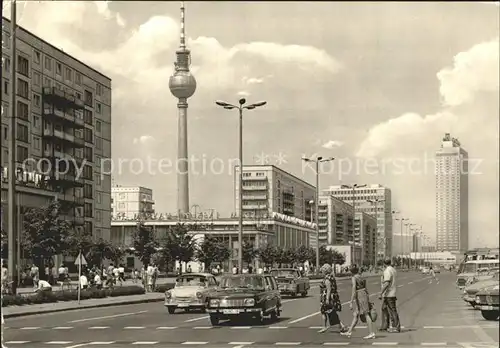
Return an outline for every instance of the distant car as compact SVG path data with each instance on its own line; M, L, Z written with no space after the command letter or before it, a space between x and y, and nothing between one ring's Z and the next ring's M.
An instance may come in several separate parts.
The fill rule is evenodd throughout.
M474 283L468 286L464 290L463 297L464 301L468 303L475 308L476 304L476 294L485 288L493 286L498 284L500 280L499 273L491 275L489 279L474 282Z
M274 277L269 274L241 274L223 277L216 291L211 292L207 300L207 311L210 316L210 321L213 326L218 326L221 320L231 320L235 319L242 320L257 320L257 322L262 323L266 317L270 317L273 321L277 320L281 313L281 296L278 289L278 285Z
M440 267L437 267L433 268L435 274L437 274L441 272Z
M430 270L430 268L428 267L423 267L421 270L422 274L429 274Z
M303 297L307 296L310 286L309 278L303 276L299 270L291 268L281 268L277 269L271 269L270 274L276 278L279 288L280 294L287 294L295 297L300 293Z
M212 274L204 273L186 273L177 278L174 288L165 292L165 301L164 306L167 307L168 313L173 314L175 313L176 309L182 309L186 311L195 310L205 310L206 304L206 300L208 293L216 288L218 284L215 278Z
M499 303L500 295L500 285L496 284L496 285L484 288L476 294L476 305L480 308L483 318L490 321L495 321L499 319L500 313L500 307Z

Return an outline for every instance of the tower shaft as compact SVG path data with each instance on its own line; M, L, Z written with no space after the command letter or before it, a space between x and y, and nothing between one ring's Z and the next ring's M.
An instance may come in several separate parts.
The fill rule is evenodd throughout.
M178 143L177 174L177 186L178 190L177 199L177 205L179 213L189 213L189 174L188 151L187 112L188 106L186 98L180 98L178 104Z

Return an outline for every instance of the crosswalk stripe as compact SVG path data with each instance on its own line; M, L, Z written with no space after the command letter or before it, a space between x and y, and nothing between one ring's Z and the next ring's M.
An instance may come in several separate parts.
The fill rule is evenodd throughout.
M156 341L138 341L131 344L136 345L154 345L160 342Z
M435 342L433 343L429 342L424 342L420 344L423 346L447 346L447 342Z
M179 328L177 327L158 327L155 329L160 330L171 330Z
M186 345L205 345L209 343L210 342L196 342L186 341L188 342L184 342L181 344Z
M346 346L350 344L350 342L326 342L322 345L331 346Z
M288 346L289 345L299 345L302 343L300 342L276 342L275 345L283 346L284 345Z
M227 344L232 345L251 345L255 342L230 342Z
M107 329L111 327L107 326L92 326L94 327L89 327L89 329L98 329L96 330L103 329Z
M372 343L372 345L377 346L383 346L394 345L398 345L398 342L376 342Z
M231 329L250 329L253 327L249 326L238 326L234 327L231 327Z
M204 326L202 327L193 327L193 329L200 330L208 329L212 329L212 327Z
M52 329L57 330L66 330L73 329L73 327L55 327Z
M109 345L115 343L115 341L96 341L94 342L90 342L89 345Z
M5 342L5 344L25 344L31 342L29 341L9 341Z
M22 327L21 330L35 330L40 329L40 327Z
M124 327L124 329L128 329L132 330L139 329L145 329L145 327L133 326L129 326L131 327Z
M46 344L60 345L69 344L73 342L71 341L50 341L45 343Z

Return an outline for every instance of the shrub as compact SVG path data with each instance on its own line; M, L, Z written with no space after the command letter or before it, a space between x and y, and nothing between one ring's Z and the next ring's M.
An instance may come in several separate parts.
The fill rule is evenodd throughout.
M143 294L145 293L145 289L143 287L139 286L131 285L133 286L126 286L116 287L112 289L108 290L107 295L111 297L123 296L132 295L138 295Z
M173 288L174 288L175 284L173 283L163 283L165 284L160 284L156 286L155 292L163 293Z

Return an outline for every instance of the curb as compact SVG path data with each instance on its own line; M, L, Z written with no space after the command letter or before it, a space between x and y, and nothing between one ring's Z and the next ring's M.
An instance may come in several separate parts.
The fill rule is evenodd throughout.
M3 314L3 318L12 318L28 316L43 314L63 312L70 311L85 309L100 308L127 305L146 303L160 302L164 301L164 298L154 298L152 299L130 300L117 303L104 303L79 307L61 308L58 309L42 310L21 313ZM2 313L3 311L6 309L2 309Z

